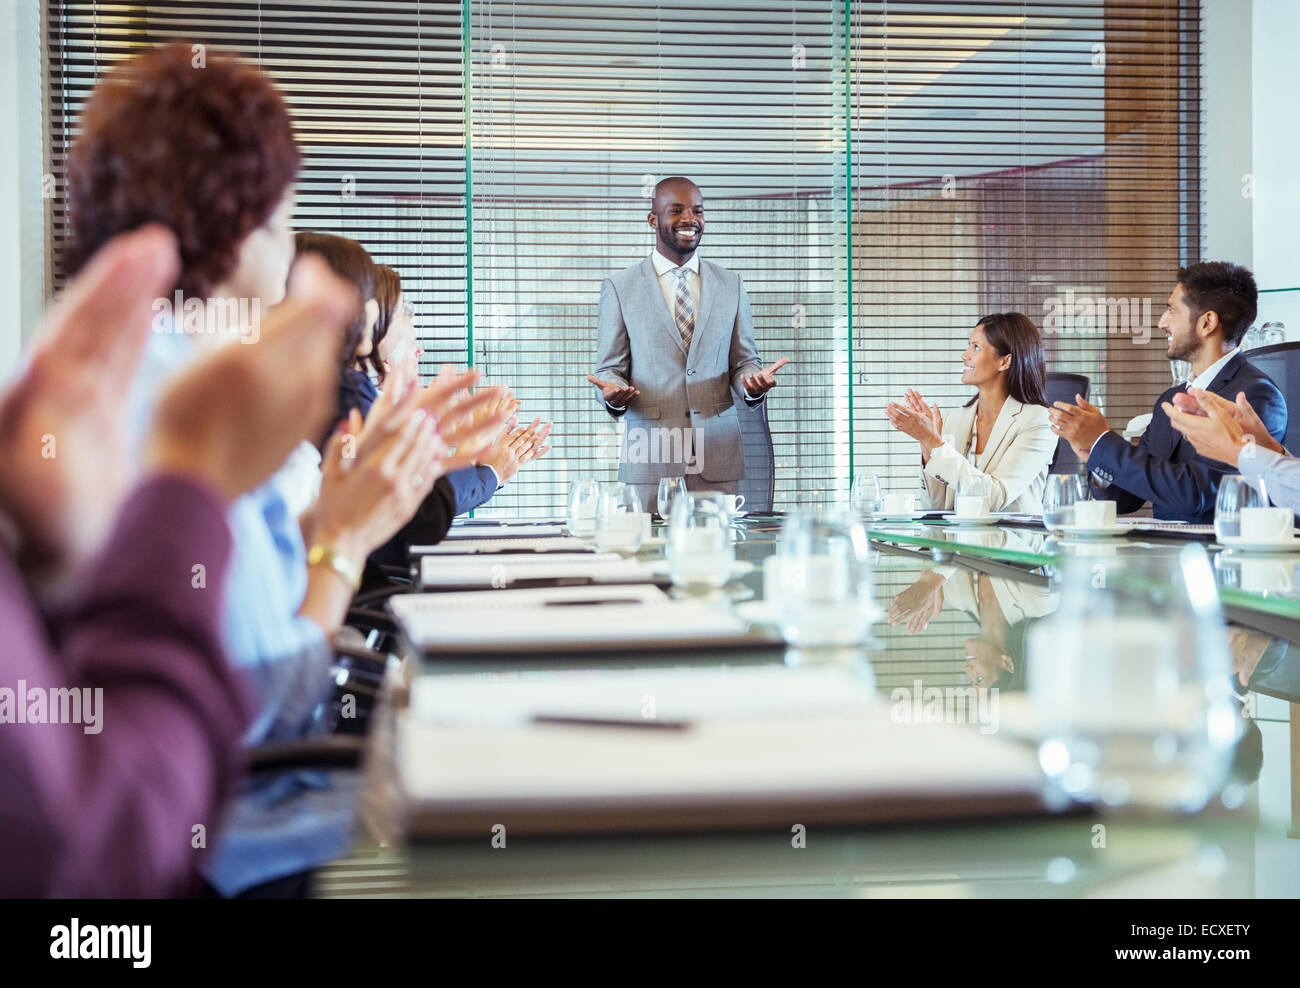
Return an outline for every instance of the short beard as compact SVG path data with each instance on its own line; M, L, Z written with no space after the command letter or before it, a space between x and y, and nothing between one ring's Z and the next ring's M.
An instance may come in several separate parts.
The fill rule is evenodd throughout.
M1195 354L1199 348L1195 342L1191 342L1180 346L1176 340L1171 339L1167 357L1170 360L1189 361Z

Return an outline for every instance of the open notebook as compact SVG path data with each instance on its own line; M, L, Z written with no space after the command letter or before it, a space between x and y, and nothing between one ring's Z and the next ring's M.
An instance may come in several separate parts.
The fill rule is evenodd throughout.
M526 537L504 536L483 537L475 532L472 537L456 538L434 545L412 545L409 550L411 556L416 557L435 555L469 555L485 553L520 552L545 553L565 552L593 553L597 551L589 541L568 536L542 536Z
M442 555L424 556L420 562L420 578L423 589L503 589L517 587L535 587L559 584L582 585L608 583L650 583L663 580L662 576L652 564L622 557L612 553L560 553L544 554L522 553L493 553L461 557Z
M411 644L428 653L596 651L714 647L771 643L769 634L750 630L744 620L697 600L675 600L653 585L612 585L608 586L564 586L541 589L508 589L462 593L409 594L392 597L388 604Z
M1032 749L963 726L894 722L889 702L846 671L770 666L699 669L573 671L484 676L429 676L416 681L410 703L397 722L395 761L408 831L419 836L481 836L500 823L512 834L747 828L777 828L788 834L793 825L844 824L1043 811L1040 775ZM647 714L685 725L677 729L555 724L565 717L636 721Z

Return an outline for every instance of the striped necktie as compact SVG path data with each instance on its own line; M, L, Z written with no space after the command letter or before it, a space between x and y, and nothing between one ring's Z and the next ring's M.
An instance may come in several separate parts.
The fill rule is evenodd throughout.
M695 322L695 314L688 281L688 270L685 266L672 269L677 278L674 301L674 316L677 327L681 335L684 348L688 350L693 334Z

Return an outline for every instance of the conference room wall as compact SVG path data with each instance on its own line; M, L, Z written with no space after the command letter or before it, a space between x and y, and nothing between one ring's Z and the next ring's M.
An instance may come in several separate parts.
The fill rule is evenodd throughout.
M778 467L777 507L846 491L852 470L876 470L900 485L914 479L914 449L884 427L881 407L906 381L926 388L947 406L961 397L956 357L974 319L995 308L1040 309L1053 292L1110 294L1130 268L1156 273L1141 287L1160 302L1180 255L1200 243L1196 174L1181 170L1175 195L1161 185L1171 225L1146 238L1136 259L1115 242L1145 178L1120 188L1132 133L1107 114L1108 88L1130 80L1120 44L1104 72L1090 62L1122 4L1083 4L1050 18L1032 3L949 8L947 19L916 3L877 4L755 3L672 9L658 21L651 3L322 5L314 3L141 6L127 26L107 33L86 3L51 0L64 33L54 80L66 97L51 113L69 140L79 102L102 68L139 46L180 35L258 58L286 90L307 158L300 186L299 227L346 231L402 273L428 353L424 367L469 359L520 390L527 412L558 418L557 450L494 500L493 511L553 511L567 478L583 471L611 477L614 424L603 417L581 379L593 352L596 301L600 278L650 250L645 180L680 171L696 175L710 200L705 255L740 272L753 297L759 346L765 357L794 356L770 405ZM1056 369L1090 372L1102 394L1120 393L1143 406L1169 377L1162 357L1085 335L1048 341ZM1181 168L1199 140L1191 91L1179 80L1169 119L1145 122L1150 144L1165 142ZM1169 2L1160 8L1188 51L1188 5ZM1196 66L1183 55L1175 78Z

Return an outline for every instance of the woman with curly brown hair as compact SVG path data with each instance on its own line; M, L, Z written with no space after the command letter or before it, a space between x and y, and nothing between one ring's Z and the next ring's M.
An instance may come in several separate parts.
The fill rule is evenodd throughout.
M67 170L72 242L66 259L73 270L112 236L148 223L158 223L175 233L181 261L172 296L154 302L154 328L133 393L134 419L144 423L164 381L209 349L223 345L257 344L260 312L283 299L294 255L291 221L299 157L287 108L271 80L250 63L209 54L204 68L192 66L189 46L175 43L124 62L105 77L87 103ZM385 428L357 446L348 470L341 463L342 431L335 434L326 455L322 493L306 527L288 510L276 478L230 505L233 556L224 589L223 640L232 660L249 674L260 702L250 741L299 736L311 728L316 708L330 695L333 654L329 637L341 625L367 554L405 523L437 478L433 467L444 449L433 422L411 393L389 403ZM219 849L210 878L220 891L230 894L305 868L290 850L275 859L233 859ZM233 333L230 315L242 306L253 314L253 325ZM319 846L301 852L319 856Z

